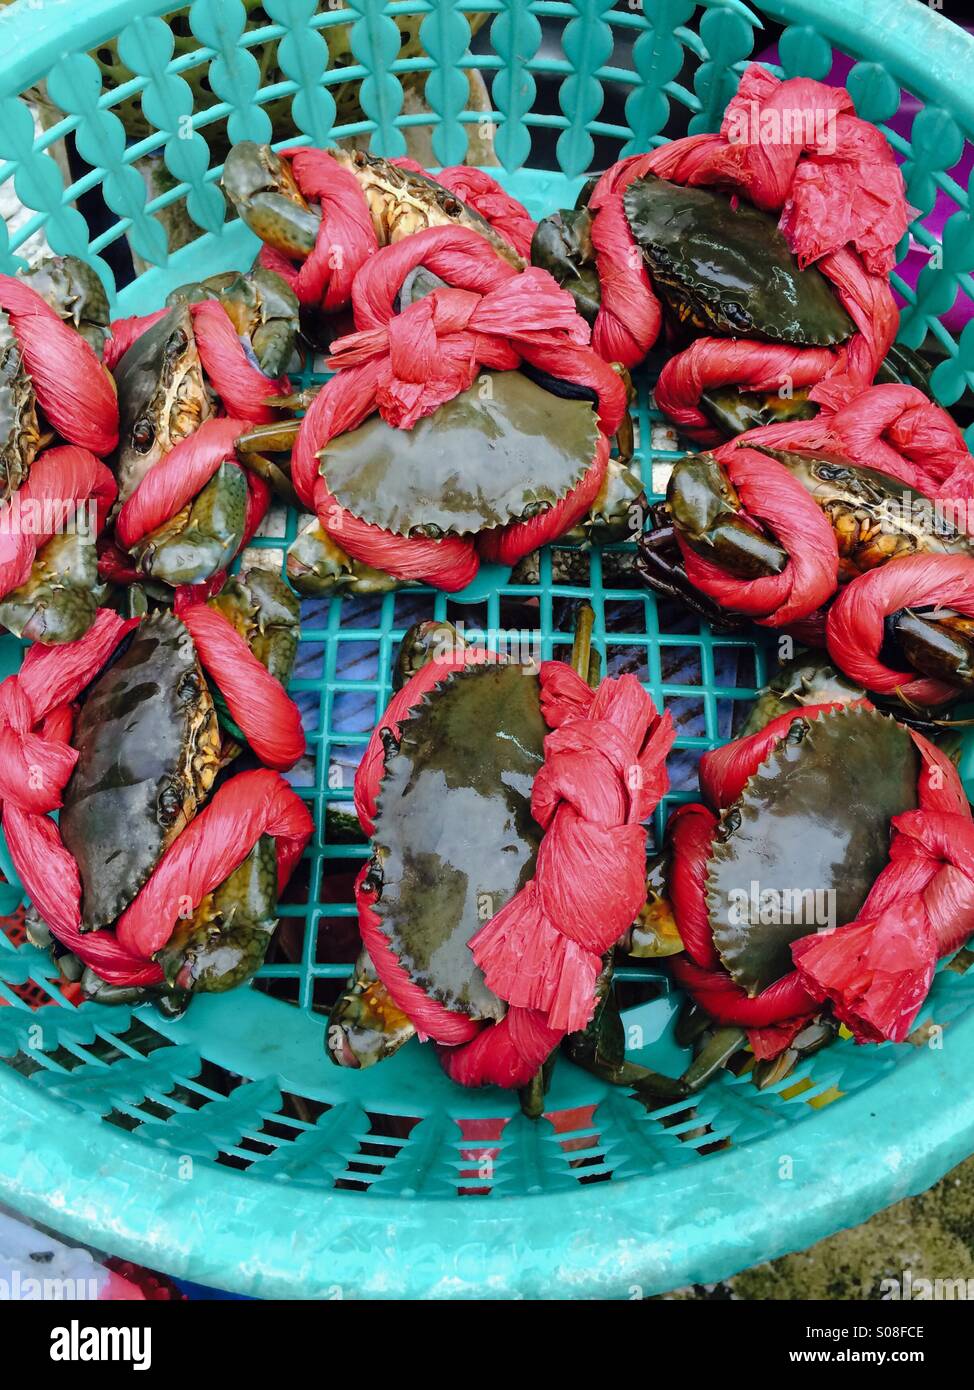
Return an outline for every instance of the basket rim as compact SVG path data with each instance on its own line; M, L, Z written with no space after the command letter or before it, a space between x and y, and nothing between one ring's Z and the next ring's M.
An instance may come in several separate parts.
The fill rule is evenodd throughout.
M612 1184L579 1185L578 1191L463 1199L382 1197L275 1182L273 1189L246 1173L208 1163L203 1184L180 1177L181 1155L114 1129L107 1144L102 1120L77 1112L66 1125L64 1104L9 1068L0 1068L0 1199L29 1218L56 1225L63 1236L98 1246L109 1240L114 1253L176 1276L263 1298L440 1298L625 1299L726 1278L751 1265L803 1248L929 1186L970 1152L974 1138L974 1093L970 1091L968 1059L974 1052L974 1010L950 1025L947 1047L912 1051L884 1076L816 1113L799 1132L816 1138L789 1144L789 1127L708 1158ZM56 1126L60 1143L39 1153L31 1138ZM785 1157L794 1163L790 1179L780 1175ZM219 1256L213 1254L212 1230L220 1230ZM828 1152L828 1176L814 1157ZM257 1213L262 1237L254 1246Z
M970 61L974 51L974 36L919 0L856 0L839 7L831 0L753 0L753 9L787 25L808 24L818 29L831 42L863 61L875 60L877 46L895 61L897 81L910 86L925 102L941 106L958 119L969 137L974 138L974 89L969 84ZM4 40L5 61L0 67L0 99L19 95L45 77L65 52L88 52L112 37L135 18L161 16L180 8L173 0L86 0L80 7L63 1L35 9L19 3L0 9L0 32ZM460 0L459 9L502 14L507 0L476 0L466 7ZM437 0L415 0L415 13L435 10ZM724 8L727 0L696 0L703 10Z

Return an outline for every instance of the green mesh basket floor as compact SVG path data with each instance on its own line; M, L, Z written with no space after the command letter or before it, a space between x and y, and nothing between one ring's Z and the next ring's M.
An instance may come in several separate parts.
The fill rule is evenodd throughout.
M0 936L0 1198L64 1232L175 1274L250 1293L294 1296L637 1296L720 1276L813 1240L931 1182L972 1148L974 1105L965 1080L974 1056L974 977L941 970L922 1014L929 1044L858 1048L841 1039L767 1091L726 1073L695 1101L649 1114L629 1097L560 1059L541 1122L528 1123L503 1091L464 1091L445 1080L431 1049L412 1042L391 1060L362 1073L335 1069L323 1054L325 1015L356 953L351 883L367 848L349 825L354 767L390 691L391 660L403 631L422 617L449 618L493 641L513 629L547 658L567 650L576 603L590 601L606 672L634 671L678 726L669 794L653 821L657 836L670 805L694 797L699 754L731 737L776 656L763 639L719 634L643 589L618 545L599 553L550 547L522 583L488 570L460 597L417 588L375 600L305 601L293 693L302 710L310 750L291 778L314 812L316 835L286 895L273 955L252 989L197 1000L181 1022L164 1023L154 1011L67 1005L44 955ZM339 11L291 0L242 7L237 0L200 0L182 11L175 57L165 3L94 0L70 17L57 5L34 12L33 44L17 43L16 17L0 11L0 162L28 215L0 249L0 263L15 269L27 239L43 228L53 248L93 259L112 283L111 250L122 238L153 267L117 296L117 313L147 312L176 284L249 261L257 243L226 215L206 137L268 138L267 107L289 111L295 140L370 133L375 152L402 154L405 131L426 121L438 160L462 160L469 125L467 71L484 75L502 181L538 215L573 202L589 164L645 147L674 129L713 130L760 35L758 11L736 0L645 0L645 7L588 0L470 4L357 0ZM906 297L902 337L913 345L932 332L945 356L933 385L946 404L970 389L974 337L955 339L939 321L974 266L967 191L950 175L974 126L964 78L972 46L913 3L862 0L839 11L817 0L777 0L764 8L783 23L779 72L825 75L835 46L858 60L848 81L861 114L881 124L893 116L903 87L925 102L909 143L899 135L918 242L938 192L957 205L942 250ZM661 969L636 963L620 969L631 1055L672 1073L684 1060L671 1032L679 1001ZM653 497L680 448L654 414L644 373L636 413L639 468ZM93 238L73 201L99 180L117 222ZM41 79L65 118L39 134L18 94ZM180 204L205 235L168 255L160 215ZM68 132L96 174L67 182L50 152ZM169 191L147 200L135 158L163 158ZM254 541L266 564L280 563L297 521L290 515L283 532ZM128 144L117 111L139 99L151 132ZM402 82L424 74L429 113L404 110ZM349 24L349 61L330 65L325 33ZM2 640L0 666L16 669L20 645ZM209 96L193 105L204 74ZM407 44L396 25L412 17ZM623 98L602 112L607 90Z

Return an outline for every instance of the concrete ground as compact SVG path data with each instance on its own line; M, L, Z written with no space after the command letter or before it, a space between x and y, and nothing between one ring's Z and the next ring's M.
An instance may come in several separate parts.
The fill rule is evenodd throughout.
M755 1267L719 1284L684 1288L663 1297L682 1300L734 1299L739 1300L880 1299L890 1294L882 1286L882 1280L899 1279L902 1289L905 1272L910 1272L914 1299L921 1293L917 1280L971 1281L965 1290L956 1283L939 1297L974 1296L974 1156L951 1171L940 1183L916 1198L901 1201L856 1228L839 1233L803 1251Z

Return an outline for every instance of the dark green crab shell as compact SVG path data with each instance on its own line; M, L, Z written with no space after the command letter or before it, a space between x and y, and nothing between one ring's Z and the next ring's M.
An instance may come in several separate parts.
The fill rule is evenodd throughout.
M642 250L654 284L677 320L696 330L720 335L757 338L803 346L833 346L851 337L854 326L824 276L814 267L800 269L773 217L741 199L734 208L728 196L703 188L686 187L649 175L630 184L622 199L632 235Z
M114 371L119 403L119 443L113 467L119 486L119 503L124 502L154 465L178 443L212 414L188 306L184 304L171 308L170 312L144 332L121 358Z
M540 711L538 677L530 668L512 664L489 664L453 673L429 694L402 727L401 745L387 752L374 833L372 877L382 883L375 909L395 952L415 982L447 1008L479 1018L498 1019L505 1005L488 989L466 943L531 878L541 833L530 812L531 789L542 762L546 728Z
M395 429L375 415L362 426L332 440L320 454L320 467L334 498L355 516L398 535L454 536L476 534L547 510L576 487L592 463L598 438L598 422L591 402L558 396L516 371L486 373L471 387L407 430Z
M59 822L63 841L78 863L82 886L83 928L89 929L110 924L137 895L164 850L193 815L212 784L217 768L219 733L213 705L187 628L170 613L158 613L142 622L126 651L91 685L79 714L72 741L80 756L66 788Z
M794 721L790 732L750 778L738 800L723 811L708 863L706 899L715 945L731 976L752 996L791 970L790 942L830 925L840 926L854 919L889 855L891 818L915 807L919 756L908 731L888 716L857 706ZM798 920L761 923L760 912L741 902L764 893L775 895L765 902ZM794 895L820 891L833 896L819 901L834 922L817 920L811 898L800 903Z

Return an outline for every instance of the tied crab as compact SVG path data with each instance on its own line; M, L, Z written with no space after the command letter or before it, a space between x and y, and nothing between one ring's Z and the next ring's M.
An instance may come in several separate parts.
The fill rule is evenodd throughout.
M835 347L850 339L855 327L822 273L813 266L800 268L773 216L708 188L687 187L650 174L632 182L623 197L624 214L659 298L673 349L678 350L700 335L729 338L741 337L797 347ZM593 190L589 184L575 210L556 214L538 224L531 258L574 295L579 312L592 324L602 298L591 239L591 216L583 201ZM713 387L702 393L701 408L726 437L786 419L807 419L817 411L805 388L784 394Z
M157 612L143 619L124 652L89 686L72 735L79 759L65 790L60 825L62 841L77 863L81 884L81 931L114 926L142 889L166 853L201 810L248 738L232 717L208 662L214 659L209 636L206 674L191 629L199 626L168 612ZM221 992L248 978L261 964L276 923L277 861L274 839L265 833L258 838L242 862L180 919L157 959L165 979L160 986L119 986L102 981L91 968L81 977L85 992L106 1002L155 997L168 1011L180 1011L194 992ZM297 600L278 575L253 569L233 579L204 607L220 617L274 679L285 686L293 669L298 629Z
M751 1000L781 979L791 968L791 944L809 933L854 920L888 855L889 823L893 816L915 809L919 759L907 731L885 715L850 706L825 714L817 711L793 722L786 736L730 803L718 809L706 858L705 895L706 921L717 957L731 979ZM693 1062L673 1084L692 1094L736 1058L744 1064L748 1038L746 1027L718 1022L691 999L679 1015L675 1040L694 1051ZM824 1012L804 1022L778 1057L758 1057L753 1076L760 1088L782 1080L799 1061L835 1038L838 1024ZM666 847L649 868L658 890L657 907L679 928L680 912L674 913L674 872L684 849L673 831L682 821L678 812L671 820ZM678 934L640 936L636 929L627 945L636 957L671 957L684 946ZM598 1032L570 1042L577 1061L587 1064L589 1052L604 1059L606 1048ZM662 1104L668 1092L655 1076L645 1090ZM592 1021L614 1031L617 1026L611 1009L607 1020ZM607 1070L589 1067L612 1081Z
M579 484L591 463L599 434L592 393L523 367L517 371L485 372L476 384L406 430L396 429L377 416L329 442L319 454L321 472L335 501L357 517L398 537L431 539L466 538L544 515ZM287 578L300 593L313 597L340 592L379 594L410 583L350 555L342 548L340 531L330 535L316 516L303 520L287 554ZM626 465L632 450L629 416L618 436L622 456L609 459L604 482L586 514L565 535L570 542L596 544L630 537L643 493L641 479ZM288 453L299 427L298 420L256 426L237 440L238 456L251 468L260 459L263 474L291 502ZM301 395L295 403L305 406L310 398ZM537 448L539 438L546 442L543 454ZM526 476L525 459L534 465Z
M530 814L530 788L542 762L545 727L540 708L537 675L516 664L471 665L446 677L444 687L425 699L405 725L399 741L386 729L382 801L364 886L378 894L376 908L394 950L409 962L411 973L432 996L447 1007L485 1021L503 1018L504 1003L489 989L468 948L468 940L483 923L485 910L498 912L532 871L541 835ZM326 1046L333 1063L363 1068L392 1055L416 1031L392 1000L366 951L329 1017ZM396 682L399 689L422 668L463 651L467 643L450 623L426 622L411 629L403 639L396 662ZM444 834L451 819L440 792L444 776L465 808L463 822L455 821L455 834ZM464 729L475 730L481 754L474 760L462 754ZM463 832L472 814L478 829L475 846ZM409 796L409 815L403 815L403 797Z
M813 265L798 265L774 215L710 188L694 188L649 174L630 183L622 198L625 219L660 304L671 348L677 353L698 338L737 339L804 348L838 349L852 338L855 326L824 274ZM548 271L574 298L579 314L593 325L603 299L592 241L592 214L586 203L595 185L591 181L582 192L577 207L540 220L532 246L532 262ZM806 386L791 386L785 380L779 389L752 390L715 384L704 387L697 406L724 438L784 420L808 420L819 411ZM874 378L882 382L906 382L930 394L930 369L919 354L896 342L887 352Z
M86 931L112 924L137 895L163 853L197 812L212 786L220 763L220 736L215 708L189 632L173 614L159 613L144 620L127 649L91 687L78 717L73 740L80 756L65 792L60 821L61 837L78 864L82 885L82 925Z
M622 691L650 722L640 765L657 767L672 736L637 687L599 681L599 657L590 647L593 613L581 608L569 664L522 665L467 646L450 623L423 622L406 634L395 666L396 697L370 747L356 781L356 803L373 847L356 888L365 953L330 1015L325 1046L337 1065L363 1068L395 1053L416 1030L444 1044L442 1058L450 1076L466 1085L497 1084L518 1087L525 1114L540 1115L558 1046L568 1032L567 1018L537 996L529 1028L539 1030L526 1057L519 1041L507 1053L509 1029L518 1040L525 996L512 1003L490 951L479 954L485 939L508 932L513 908L532 902L546 854L544 843L561 822L541 810L552 758L579 738L599 740L600 721ZM623 934L643 895L645 832L634 829L627 855L626 885L600 918L601 937ZM560 932L528 916L523 950L545 953L547 975L557 978ZM580 1021L602 1010L604 970L588 948L585 986L575 1004ZM576 794L580 822L586 817L584 754L578 753ZM571 698L571 706L552 705L555 690ZM614 813L608 812L599 834L609 836ZM424 1014L419 993L433 1012ZM636 1068L648 1083L654 1074Z
M211 299L217 301L226 311L250 360L264 375L273 380L281 376L291 363L297 345L299 326L299 305L296 295L283 278L272 271L259 266L246 273L231 271L180 287L170 294L166 302L169 307Z
M455 225L474 229L494 247L498 255L520 270L525 262L481 214L427 175L363 152L335 149L328 152L336 164L355 179L367 206L378 246L384 246L429 227ZM268 146L244 140L233 146L223 167L222 186L241 219L264 243L287 257L303 259L313 252L322 216L300 191L289 161L281 158Z
M670 355L660 363L654 391L656 405L685 435L708 444L760 425L808 419L838 392L862 391L877 379L922 384L925 365L906 351L892 352L899 316L888 278L911 213L901 171L883 134L856 115L852 98L844 89L800 77L781 81L756 62L746 68L717 133L681 138L617 162L583 189L575 210L546 219L535 232L531 257L575 295L579 310L591 321L594 349L631 367L644 361L665 328ZM827 124L794 139L781 131L796 114L828 113Z
M65 344L46 330L44 304L94 351L94 360L85 347L69 368L73 374L96 371L110 326L108 300L103 284L94 269L74 256L47 256L17 276L16 285L30 290L31 305L24 306L17 297L18 311L0 309L0 502L6 501L26 481L35 458L59 433L54 422L60 417L60 431L68 441L90 447L95 443L91 427L98 421L76 419L70 426L48 386L47 411L42 410L26 362L28 355L21 340L25 320L31 321L38 336L29 351L39 356L62 359ZM114 443L116 405L107 374L101 373L101 381L92 384L93 396L85 405L93 417L106 408L110 417L101 423L111 427ZM97 451L99 455L112 445L101 442ZM75 392L81 383L71 382Z
M742 621L729 599L726 604L702 589L697 572L688 573L688 558L701 557L710 571L745 582L782 575L791 560L789 550L768 526L747 515L727 469L734 457L721 450L720 458L707 452L678 460L668 482L665 502L650 508L651 528L640 540L639 570L646 582L662 593L676 597L717 625L734 626ZM834 537L837 565L825 602L839 589L856 589L859 579L889 565L900 575L905 561L947 558L963 567L974 561L974 541L928 498L915 498L899 480L832 452L801 448L775 448L755 443L747 448L777 464L816 505ZM884 616L883 658L962 693L974 690L974 624L971 617L942 603L905 603ZM802 614L817 625L816 641L826 640L827 626L814 614ZM828 640L834 661L846 668L838 645Z
M670 955L670 970L690 997L677 1026L677 1041L694 1048L694 1060L679 1081L692 1093L723 1067L749 1065L743 1051L749 1043L755 1058L751 1077L760 1088L783 1081L798 1061L830 1042L843 1022L860 1042L905 1039L930 984L936 959L957 949L970 930L970 882L935 843L948 824L959 855L972 834L970 811L952 763L924 738L835 682L835 672L804 663L791 667L751 722L751 734L704 757L699 773L705 804L681 805L668 822L665 848L655 867L686 953L674 954L645 941L637 955ZM950 910L941 912L937 886L944 871L957 889ZM803 705L806 695L832 693L838 703ZM909 947L901 931L904 920L913 923ZM916 851L912 862L902 855L908 844Z
M145 331L122 356L115 370L120 409L120 441L115 463L120 505L126 503L152 468L214 415L214 404L205 380L188 303L181 303ZM246 475L233 461L224 461L195 498L161 526L141 538L133 548L132 559L139 575L172 586L202 582L226 567L238 550L245 532L248 497Z

